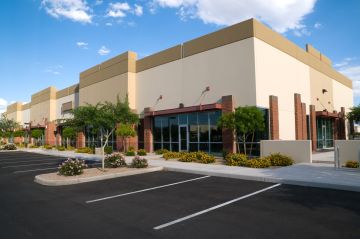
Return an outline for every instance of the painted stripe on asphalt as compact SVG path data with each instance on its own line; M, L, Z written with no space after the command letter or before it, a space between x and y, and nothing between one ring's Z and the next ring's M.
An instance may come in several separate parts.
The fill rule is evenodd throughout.
M53 160L54 161L56 160L52 159L44 159L42 160L33 160L19 161L13 162L15 161L9 162L1 162L1 166L11 165L19 163L24 163L39 162L48 162ZM56 161L64 160L66 159L59 159Z
M158 186L150 188L140 190L127 193L121 194L116 195L102 198L86 201L86 203L92 203L106 200L116 198L121 197L138 193L154 190L158 189L172 186L185 183L190 182L207 178L211 177L209 176L203 176L201 177L195 178L187 180L181 181L174 183Z
M192 214L169 222L155 227L152 229L156 230L159 230L181 222L192 218L209 212L228 205L236 202L250 197L261 193L279 186L282 184L276 184L271 186L243 196L237 198L218 205L212 207L198 212Z
M56 162L50 162L52 163L48 163L32 164L28 164L16 165L1 167L5 169L5 168L9 168L22 167L28 167L33 166L44 165L57 164L61 164Z
M15 174L20 173L24 173L37 171L41 171L53 169L58 169L58 167L54 168L42 168L27 170L14 171L13 173ZM101 163L97 163L99 164L90 164L91 166L94 165L101 165Z

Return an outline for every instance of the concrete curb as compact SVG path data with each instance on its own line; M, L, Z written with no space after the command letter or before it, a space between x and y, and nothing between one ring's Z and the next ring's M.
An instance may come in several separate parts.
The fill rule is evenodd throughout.
M275 183L279 183L291 185L310 187L324 188L331 189L347 191L351 191L360 192L360 186L356 186L343 184L336 184L317 182L312 182L300 180L287 179L256 176L244 175L217 172L205 171L190 169L167 167L165 165L164 170L169 171L198 174L201 175L207 175L217 177L221 177L248 180L266 182Z
M152 167L140 169L132 170L127 172L123 172L115 173L104 175L91 177L77 178L70 178L66 180L52 180L46 179L41 175L39 175L35 176L34 182L35 182L42 185L49 186L61 186L77 184L103 180L115 178L128 176L146 173L161 171L163 170L163 167L156 166L158 167Z

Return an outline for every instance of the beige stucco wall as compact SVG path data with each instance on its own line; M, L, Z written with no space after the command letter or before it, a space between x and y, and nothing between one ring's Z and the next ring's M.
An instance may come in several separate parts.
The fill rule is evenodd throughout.
M136 105L139 112L142 112L145 107L153 107L158 97L162 94L163 98L156 106L155 110L178 108L181 102L186 106L191 106L198 105L202 91L209 85L211 91L207 93L201 104L215 103L219 101L223 95L234 95L237 105L255 105L254 55L253 50L254 39L250 38L245 40L233 43L168 63L137 73L136 90Z
M311 163L312 161L312 154L311 141L309 140L262 140L261 143L261 155L262 157L267 156L273 153L279 153L287 155L291 157L295 162L296 163Z
M79 94L77 93L60 98L58 98L56 102L56 119L61 119L70 117L71 115L67 113L68 114L62 114L62 109L61 109L63 104L68 102L72 102L72 104L73 110L76 106L76 96Z
M311 103L315 106L315 110L318 111L327 110L331 113L334 109L339 111L341 109L335 109L333 105L334 101L333 96L334 93L333 88L333 84L334 80L320 72L314 69L310 68L311 96ZM327 89L327 92L323 93L322 94L323 89Z
M360 162L360 140L335 140L335 149L338 148L339 148L339 154L338 154L340 162L340 166L344 166L347 160L354 160Z
M22 111L22 120L21 124L24 125L25 123L29 123L30 121L30 109L26 109Z
M50 100L44 101L34 105L33 104L31 105L30 114L30 120L32 125L38 125L36 124L44 125L46 118L48 121L52 121L56 119L56 99L52 99Z
M347 112L351 111L348 109L354 106L353 97L353 90L350 88L334 80L333 81L333 98L334 106L338 112L339 110L340 112L341 107L345 107L345 111Z
M130 107L135 105L134 100L135 91L129 92L128 83L128 78L133 83L135 78L134 73L125 73L120 75L115 76L103 81L87 86L83 88L80 88L79 93L79 105L82 106L86 104L86 103L94 105L100 102L105 103L103 102L107 101L115 103L117 99L117 95L119 94L120 100L124 100L127 93L129 93Z
M7 118L11 120L13 120L19 123L20 125L22 121L22 116L21 111L14 111L16 112L7 113Z
M295 124L294 101L294 94L297 93L301 94L301 101L307 104L307 113L310 100L310 90L309 67L303 63L289 55L256 38L255 39L255 58L256 80L256 102L257 106L262 107L269 108L269 95L273 95L278 96L279 116L279 133L280 139L287 140L291 140L295 139Z

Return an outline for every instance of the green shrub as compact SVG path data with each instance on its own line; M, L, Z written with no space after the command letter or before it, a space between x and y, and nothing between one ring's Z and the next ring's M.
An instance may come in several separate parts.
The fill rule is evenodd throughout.
M260 158L248 159L246 165L247 167L254 168L267 168L271 166L271 163L269 159L265 157L266 158Z
M105 157L105 167L110 168L126 167L127 165L125 161L125 159L123 155L119 153L112 153L114 154L110 154Z
M350 168L359 168L359 162L354 160L348 160L350 161L346 161L345 167Z
M179 159L178 160L178 161L185 162L195 162L197 160L197 156L196 152L192 152L188 153L183 153Z
M87 166L84 160L74 159L68 158L67 160L60 165L59 164L58 170L59 170L58 172L60 175L69 176L79 175L83 173L83 171Z
M16 150L17 148L15 144L12 144L11 143L4 145L2 148L2 150Z
M137 153L133 150L130 150L126 152L126 156L135 156L136 154Z
M291 157L278 153L273 153L266 157L267 158L269 159L272 166L288 166L293 164L294 163Z
M76 153L82 153L93 154L93 149L92 149L88 147L82 147L84 148L80 148L76 150Z
M164 153L162 157L167 160L170 159L176 159L181 157L184 153L185 152L169 152L171 151L165 152L164 150Z
M59 151L65 151L65 147L63 146L58 146L55 148Z
M233 166L241 166L245 167L247 166L247 162L248 160L246 155L244 154L228 154L225 159L226 161L226 165Z
M200 151L198 151L197 153L196 151L197 162L205 164L214 163L215 161L215 157L204 152Z
M138 157L140 156L135 156L132 161L131 166L131 167L136 168L144 168L148 167L148 163L146 159L142 158Z
M35 145L31 145L30 148L39 148L39 146Z
M135 148L133 146L129 146L128 149L128 151L135 151Z
M113 152L113 148L111 146L108 146L104 147L104 153L107 154L112 154Z
M46 149L52 149L54 147L50 145L44 145L43 147Z
M75 150L75 147L73 147L69 145L69 146L66 147L66 150L73 151L71 150Z
M137 151L137 155L142 156L146 156L147 154L145 150L144 149L140 149Z
M169 150L165 149L159 149L155 151L155 154L159 155L164 154L170 152Z

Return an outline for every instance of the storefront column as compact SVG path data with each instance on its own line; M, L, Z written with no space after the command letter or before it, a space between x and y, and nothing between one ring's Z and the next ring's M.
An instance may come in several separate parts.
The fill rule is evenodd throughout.
M234 131L232 130L227 129L223 129L222 132L223 147L223 151L224 151L228 153L235 153L236 151L235 138ZM234 99L232 95L228 95L230 96L223 96L222 99L222 114L230 113L234 111L235 107L235 104Z
M341 107L340 117L339 122L339 139L341 139L345 140L346 138L346 121L345 117L346 115L345 111L345 107Z
M302 140L303 138L303 132L302 127L303 129L302 122L302 110L301 99L301 95L296 93L294 95L295 119L295 132L296 140Z
M146 152L153 152L153 131L152 133L153 117L151 116L151 112L150 108L145 108L144 111L144 148Z
M279 121L278 102L278 97L276 96L270 95L269 98L269 105L270 113L269 111L270 119L270 139L273 140L279 140Z
M85 147L86 143L85 145L85 134L83 132L79 132L77 133L76 142L76 148L81 148Z
M314 105L310 105L309 107L310 115L310 138L312 141L312 150L315 151L317 150L317 137L316 120L316 116L315 107Z
M54 146L56 144L56 140L54 130L55 132L56 128L55 122L48 122L46 123L45 134L45 144L48 145Z
M307 140L308 139L307 132L307 126L306 111L306 103L301 103L302 109L302 134L303 140Z

